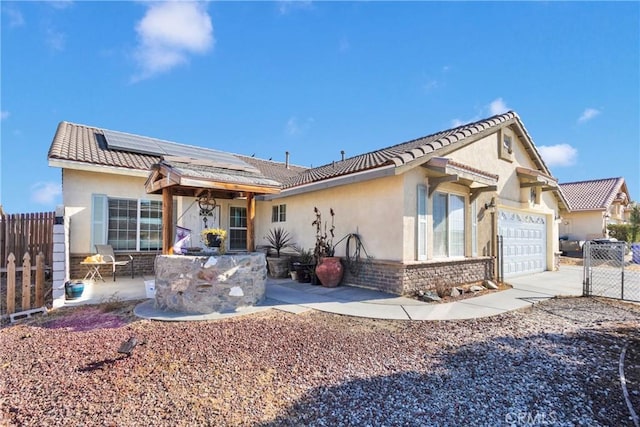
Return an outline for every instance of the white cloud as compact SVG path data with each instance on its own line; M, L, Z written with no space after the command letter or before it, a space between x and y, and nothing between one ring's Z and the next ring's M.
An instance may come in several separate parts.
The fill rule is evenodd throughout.
M283 15L288 13L294 10L306 9L310 9L312 6L312 0L282 0L277 2L278 8L279 13Z
M423 89L425 92L429 92L439 87L439 85L438 81L434 79L430 79L424 84L423 85Z
M506 104L502 98L498 98L494 100L488 105L488 109L491 115L496 115L505 113L510 110L509 109Z
M468 123L472 123L488 117L508 112L510 109L506 104L503 98L497 98L479 110L477 114L473 117L467 120L462 120L458 118L451 120L452 127L457 127Z
M542 146L538 147L538 150L545 163L549 166L570 166L575 164L578 152L577 150L568 144L557 144L559 145L547 146Z
M463 121L457 118L452 120L451 119L451 124L452 128L458 127L464 125L462 124L469 123L464 121Z
M589 121L597 116L602 112L598 110L593 108L586 108L578 120L579 123L583 123Z
M346 38L342 38L339 43L339 48L338 48L340 53L345 53L350 50L350 44L348 39Z
M291 136L299 135L305 132L310 129L313 124L315 120L310 117L305 120L301 122L295 117L290 117L285 126L285 133Z
M22 27L25 23L24 18L22 14L17 8L8 7L3 10L8 15L9 21L9 28Z
M168 2L154 3L150 4L146 14L135 27L139 37L139 45L135 53L141 72L133 79L137 81L148 78L158 73L165 72L179 65L187 62L189 54L204 54L212 48L215 42L211 19L205 8L205 3L198 2L166 1Z
M74 0L55 0L47 2L49 5L56 9L65 9L72 6L74 2L72 1Z
M3 111L0 111L0 120L4 120L8 118L10 116L10 112L5 110L1 110Z
M46 205L50 205L55 202L57 197L61 195L62 191L60 184L52 182L37 182L31 186L31 201L41 204Z
M63 51L65 47L66 37L64 33L59 32L52 29L48 29L45 42L52 50L57 51Z

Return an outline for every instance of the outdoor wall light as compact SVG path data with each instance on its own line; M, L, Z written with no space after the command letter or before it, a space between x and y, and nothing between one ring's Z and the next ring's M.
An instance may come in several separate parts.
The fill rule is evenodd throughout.
M492 198L490 202L491 203L485 203L484 206L485 210L492 208L491 209L496 207L495 198Z

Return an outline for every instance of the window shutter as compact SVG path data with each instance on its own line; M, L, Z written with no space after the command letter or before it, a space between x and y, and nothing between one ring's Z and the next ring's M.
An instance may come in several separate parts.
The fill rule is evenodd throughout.
M92 194L91 219L91 246L90 251L92 252L97 244L107 244L108 206L107 195L96 194Z
M427 258L427 189L425 185L418 185L417 194L417 236L418 256L418 260L426 260Z

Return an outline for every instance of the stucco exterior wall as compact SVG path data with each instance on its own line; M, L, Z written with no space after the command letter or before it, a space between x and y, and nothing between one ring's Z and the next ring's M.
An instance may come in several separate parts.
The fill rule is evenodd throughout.
M161 196L147 194L144 188L145 179L136 177L112 174L81 171L69 169L63 169L63 203L66 208L72 208L76 213L70 217L70 253L95 253L95 249L90 247L91 243L90 233L91 229L91 214L92 194L102 194L114 197L133 199L156 200L161 200Z
M596 238L601 238L605 236L604 232L604 220L603 215L604 211L586 211L584 212L573 212L564 214L560 225L559 232L559 236L567 236L571 240L575 240L584 241Z
M403 222L404 196L401 176L392 176L318 191L310 193L256 202L256 232L255 239L256 245L266 244L264 237L271 228L281 226L289 232L297 245L311 250L315 245L315 229L312 223L315 219L313 206L320 208L323 223L332 221L329 212L332 207L335 212L335 233L334 244L352 232L359 234L368 254L379 259L400 260L403 249ZM287 214L287 221L272 223L271 218L272 205L286 204ZM345 241L336 246L336 256L345 256Z
M547 219L547 265L550 270L555 262L554 254L559 251L559 235L556 218L560 216L558 203L552 191L540 192L539 203L530 203L530 188L520 188L521 179L517 175L516 167L523 167L536 170L536 166L527 153L523 143L512 130L507 128L489 135L446 156L461 163L498 175L497 192L493 194L489 193L482 193L478 199L478 216L491 217L491 212L484 212L484 203L490 201L491 197L495 196L498 211L502 208L515 209L520 211L545 215ZM499 157L499 145L501 141L501 132L506 132L513 140L513 153L510 161ZM492 237L485 234L492 228L479 218L478 226L479 232L479 255L487 255L487 241ZM488 224L495 220L489 219Z

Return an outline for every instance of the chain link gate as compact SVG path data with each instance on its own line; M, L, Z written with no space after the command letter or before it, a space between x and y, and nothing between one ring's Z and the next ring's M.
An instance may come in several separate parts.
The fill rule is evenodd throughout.
M626 242L586 242L583 247L583 296L599 296L620 299L630 301L640 301L640 269L633 269L625 268L631 264L625 261Z

